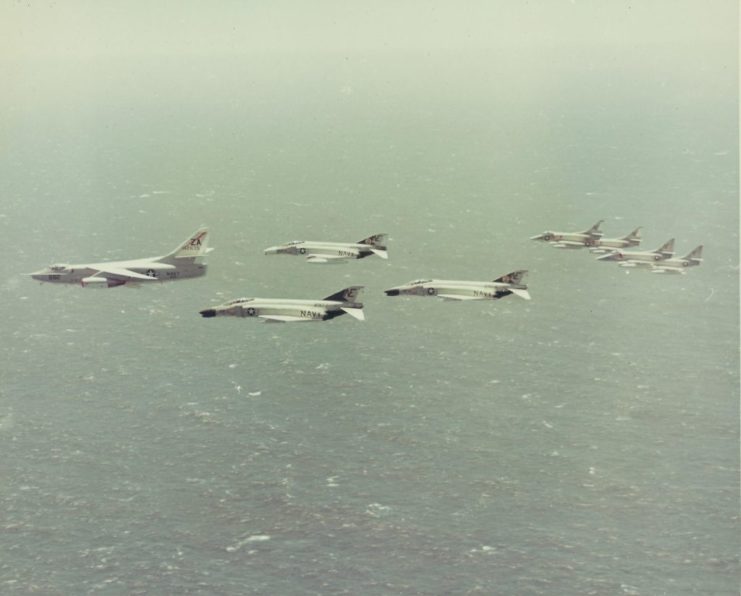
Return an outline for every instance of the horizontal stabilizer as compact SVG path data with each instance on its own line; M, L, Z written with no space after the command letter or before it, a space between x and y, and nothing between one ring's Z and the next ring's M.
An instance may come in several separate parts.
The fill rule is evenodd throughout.
M372 252L383 259L387 260L388 258L388 252L385 250L375 248L370 250Z
M529 293L526 289L510 288L507 289L512 292L514 294L526 300L531 300L531 297Z
M341 310L350 315L356 319L362 321L366 320L365 319L364 311L360 308L343 307Z

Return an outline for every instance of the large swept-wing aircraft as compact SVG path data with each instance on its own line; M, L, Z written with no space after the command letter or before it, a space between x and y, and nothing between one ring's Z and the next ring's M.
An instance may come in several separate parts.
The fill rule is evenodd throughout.
M616 250L611 253L598 257L597 260L618 262L621 267L631 268L636 267L651 267L655 264L671 258L674 254L674 244L675 240L673 237L657 249L653 251L628 251Z
M149 283L157 281L169 281L204 276L207 271L207 265L202 259L211 249L207 248L208 228L201 227L169 254L163 256L124 261L78 264L56 264L31 274L32 278L42 282L79 284L83 287L102 288Z
M268 322L292 322L323 321L330 320L344 314L350 314L354 319L364 320L363 304L359 300L364 286L351 286L320 300L283 299L263 298L239 298L217 306L207 308L200 311L202 317L209 318L220 316L229 316L258 318Z
M651 271L653 273L686 274L687 268L700 265L703 260L702 255L703 245L700 245L685 256L681 258L670 258L662 260L657 263L652 264Z
M526 285L521 282L528 271L518 270L502 276L493 281L476 281L442 280L431 279L425 280L416 280L403 285L385 290L387 296L411 295L424 296L436 296L448 300L468 301L473 300L495 300L513 294L527 300L531 299Z
M613 251L613 250L637 246L641 243L640 232L641 228L640 226L627 235L619 238L598 238L590 248L590 252L596 254L605 254Z
M284 254L305 256L307 261L313 263L326 263L345 262L351 259L360 259L374 254L384 259L388 259L387 245L387 234L377 234L354 243L346 243L315 241L293 241L265 249L265 254Z
M566 232L546 231L541 234L531 237L531 240L537 240L546 242L556 248L566 248L575 249L596 246L597 241L604 234L598 229L604 220L600 220L588 229L582 232Z

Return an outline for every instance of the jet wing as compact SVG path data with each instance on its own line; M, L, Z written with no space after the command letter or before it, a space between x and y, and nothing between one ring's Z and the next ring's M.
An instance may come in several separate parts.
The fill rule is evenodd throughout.
M309 254L306 258L308 262L317 263L335 263L344 261L350 257L335 255L325 255Z
M477 300L481 300L483 298L472 296L463 295L447 294L437 294L437 296L446 300L465 301Z
M551 246L555 248L568 248L573 249L584 248L586 245L582 242L566 241L559 241L555 242L550 242Z
M130 281L145 282L160 281L155 277L146 275L124 268L105 267L107 268L98 270L92 277L96 277L107 278L120 281Z
M302 322L316 320L303 317L292 316L288 315L259 315L260 318L265 319L266 322L282 322L280 323L289 322Z
M686 269L676 267L664 266L666 267L658 266L653 266L651 271L652 273L673 274L679 274L683 275L686 274Z

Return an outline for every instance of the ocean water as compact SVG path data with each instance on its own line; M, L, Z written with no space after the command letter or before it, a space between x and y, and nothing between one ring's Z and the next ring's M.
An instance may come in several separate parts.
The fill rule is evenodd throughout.
M615 64L613 55L562 51L509 68L506 55L393 54L228 56L217 60L89 61L80 71L45 63L17 76L18 98L6 111L6 151L0 162L0 226L5 245L1 279L0 416L0 591L7 594L737 594L739 574L739 332L737 76L696 56L681 70L670 68L673 52L653 47L649 60ZM95 291L38 284L20 275L51 263L142 257L167 252L202 223L212 232L208 277L152 287ZM607 236L623 235L642 224L645 249L676 236L679 255L705 244L705 263L682 277L623 271L582 251L559 251L528 240L545 229L584 229L600 218ZM353 283L365 286L366 322L345 317L315 325L266 325L247 320L201 319L199 309L239 296L321 298ZM383 289L420 277L490 279L519 268L528 269L531 303L517 299L457 304L422 298L386 298ZM356 240L381 231L390 234L388 262L373 258L338 266L311 266L296 258L262 255L263 248L292 239Z

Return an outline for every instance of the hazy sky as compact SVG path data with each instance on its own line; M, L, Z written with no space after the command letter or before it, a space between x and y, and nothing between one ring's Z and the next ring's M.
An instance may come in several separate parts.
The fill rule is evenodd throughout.
M5 4L0 10L0 54L13 61L44 56L79 58L90 56L123 55L236 53L276 49L291 51L331 50L348 52L375 49L483 49L509 45L539 46L543 44L603 44L684 43L699 46L716 43L734 45L738 35L738 3L734 0L554 0L531 2L508 0L441 1L403 0L366 2L342 0L299 1L295 0L247 1L224 1L166 0L158 2L73 0L65 2L23 0Z

